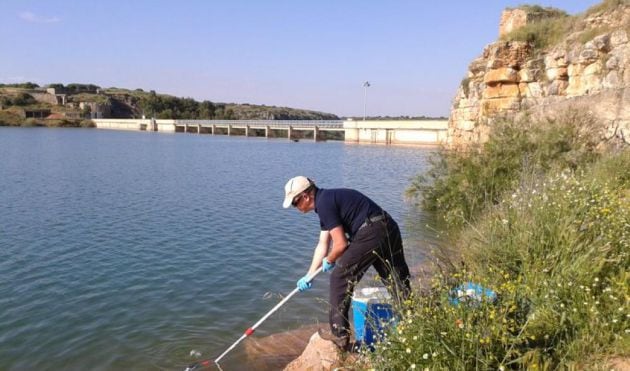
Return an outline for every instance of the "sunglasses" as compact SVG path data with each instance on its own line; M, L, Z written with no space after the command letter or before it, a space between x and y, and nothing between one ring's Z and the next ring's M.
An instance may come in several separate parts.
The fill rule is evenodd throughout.
M293 199L292 204L293 207L297 207L298 204L305 194L303 193L301 193Z

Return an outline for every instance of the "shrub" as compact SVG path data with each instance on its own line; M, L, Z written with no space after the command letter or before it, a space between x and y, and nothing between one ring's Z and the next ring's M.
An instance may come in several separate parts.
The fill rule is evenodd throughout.
M26 127L36 127L45 126L42 122L36 119L32 118L27 118L29 119L25 119L22 123L21 126Z
M552 169L547 175L526 175L514 192L505 196L459 236L457 244L463 258L463 265L455 264L457 270L432 277L430 294L417 296L401 317L398 325L376 349L373 354L366 354L369 366L378 369L593 369L605 356L630 355L627 339L630 323L628 311L630 271L630 149L626 149L617 154L608 155L578 171ZM482 300L471 305L449 303L453 282L477 282L494 290L500 298L495 304Z
M24 117L23 119L20 115L7 111L0 111L0 126L21 126L24 122Z
M530 43L536 49L543 49L556 44L565 38L570 31L572 27L574 19L565 15L555 18L545 18L535 21L517 29L502 37L504 41L521 41Z
M493 125L492 131L487 142L482 145L472 146L469 152L441 151L431 160L431 168L426 175L416 177L407 192L410 196L420 198L426 210L440 211L445 220L452 226L460 226L467 221L472 221L489 205L496 204L507 190L514 189L518 184L524 171L534 171L543 172L553 168L568 169L576 169L595 160L598 155L597 146L600 140L598 133L603 129L602 124L590 114L580 111L567 111L560 114L558 118L548 118L540 120L534 120L527 116L516 120L502 120Z
M20 93L12 97L6 96L0 97L0 104L4 106L25 106L37 103L35 99L29 94L25 93Z
M630 5L630 0L604 0L598 4L591 7L585 13L587 16L609 11L615 9L620 6L625 6Z

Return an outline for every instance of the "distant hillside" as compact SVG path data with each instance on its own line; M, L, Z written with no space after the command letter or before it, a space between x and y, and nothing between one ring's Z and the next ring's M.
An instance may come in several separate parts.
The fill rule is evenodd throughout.
M5 125L17 126L22 125L73 126L81 125L81 121L93 118L127 118L154 117L160 119L248 119L280 120L284 119L301 120L335 120L339 118L334 114L283 107L245 104L219 103L208 101L199 102L191 98L182 98L158 93L154 91L146 92L141 89L134 90L115 88L103 88L90 84L52 84L42 87L33 83L0 84L0 126ZM83 122L84 127L90 124Z

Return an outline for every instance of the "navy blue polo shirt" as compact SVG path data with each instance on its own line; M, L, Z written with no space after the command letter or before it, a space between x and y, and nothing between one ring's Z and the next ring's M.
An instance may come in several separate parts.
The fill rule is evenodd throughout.
M318 189L315 196L315 212L319 215L321 231L329 231L342 224L344 230L351 238L356 234L360 227L368 217L379 215L383 213L382 209L374 202L369 198L356 190L340 188L341 189Z

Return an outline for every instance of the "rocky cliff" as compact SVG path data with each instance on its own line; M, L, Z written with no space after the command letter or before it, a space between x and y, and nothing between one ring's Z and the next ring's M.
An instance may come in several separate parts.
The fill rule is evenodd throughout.
M485 47L481 56L472 61L454 100L449 120L449 144L455 147L485 140L493 123L497 118L525 112L553 115L570 108L584 109L599 117L607 126L607 138L616 137L630 144L630 0L607 0L581 15L569 16L555 9L526 6L504 11L501 17L498 41ZM556 41L552 36L560 34Z

